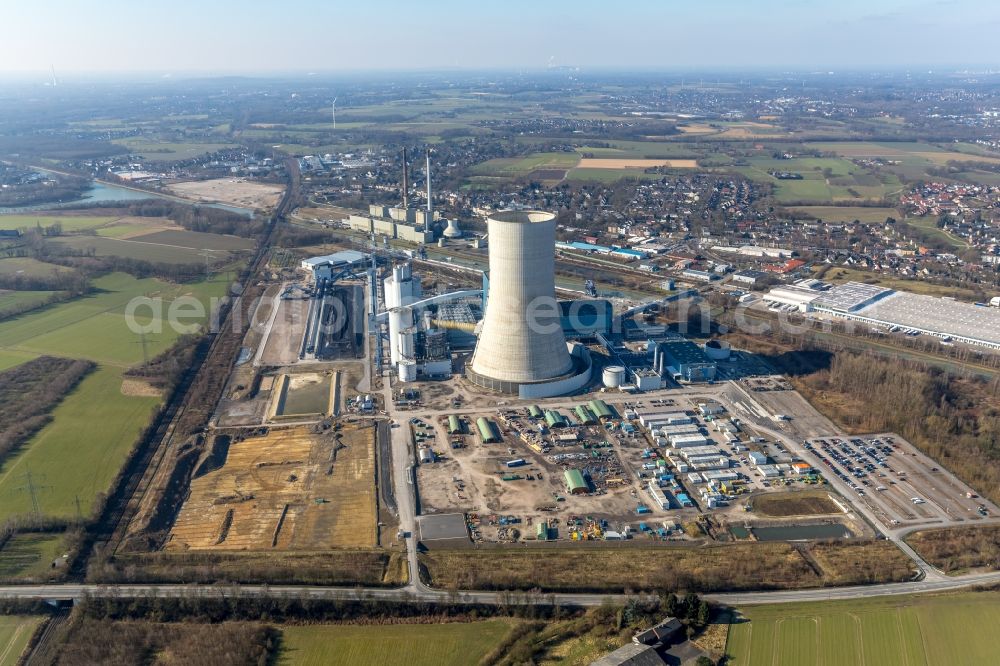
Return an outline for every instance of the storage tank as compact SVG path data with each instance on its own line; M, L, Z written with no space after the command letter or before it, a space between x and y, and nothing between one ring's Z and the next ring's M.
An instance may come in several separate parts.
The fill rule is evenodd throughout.
M731 347L729 342L720 340L710 340L704 344L704 350L707 357L712 360L725 360L729 358L731 354Z
M417 380L417 364L412 361L405 360L398 363L398 374L400 382L413 382Z
M472 373L488 379L518 384L544 381L571 373L573 365L563 333L554 285L555 215L549 212L508 210L497 213L488 219L490 292L482 329L471 366Z
M626 369L622 366L609 366L604 368L602 375L602 380L605 387L612 388L617 388L625 383L626 375Z

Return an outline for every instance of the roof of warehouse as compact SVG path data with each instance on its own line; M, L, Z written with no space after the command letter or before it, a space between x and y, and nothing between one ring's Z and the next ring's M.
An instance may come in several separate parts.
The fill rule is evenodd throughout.
M893 293L893 290L880 286L851 281L834 287L820 296L813 302L814 306L827 308L838 311L851 312L870 304Z
M358 251L352 250L346 250L327 255L312 257L304 260L304 262L314 267L320 265L328 263L333 264L352 264L367 260L368 255Z
M658 347L667 351L672 358L679 363L683 364L696 363L709 363L710 361L699 346L687 339L679 338L657 341Z
M964 337L1000 344L1000 308L979 306L947 299L904 292L897 292L855 312L861 316L897 324L905 328L914 328L945 335Z

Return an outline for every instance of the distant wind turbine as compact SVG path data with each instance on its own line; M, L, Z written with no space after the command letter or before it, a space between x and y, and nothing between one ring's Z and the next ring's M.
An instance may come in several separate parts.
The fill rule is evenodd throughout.
M337 98L335 97L331 105L332 117L333 129L336 130L336 104Z
M51 65L51 69L52 76L51 81L51 86L55 88L58 84L58 80L55 73L54 64Z

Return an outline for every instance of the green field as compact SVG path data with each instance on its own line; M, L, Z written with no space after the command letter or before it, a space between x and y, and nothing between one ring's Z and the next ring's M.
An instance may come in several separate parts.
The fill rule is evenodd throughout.
M5 312L13 308L19 308L26 305L33 307L43 304L54 294L59 293L54 291L0 291L0 316L3 316Z
M856 221L867 224L884 224L886 218L891 217L898 220L901 216L895 208L879 207L837 206L801 206L789 210L793 213L804 214L827 223L852 223Z
M99 292L38 311L0 322L0 351L12 351L90 359L102 363L123 366L131 365L143 360L140 335L127 327L126 307L133 298L145 296L162 300L162 312L166 315L171 302L182 295L195 297L208 308L211 296L223 296L228 285L224 274L215 275L210 281L179 285L151 278L139 280L125 274L117 273L100 277L92 282ZM152 356L167 350L181 334L165 321L158 329L147 335L147 352ZM135 309L135 319L141 326L150 323L149 308ZM206 321L207 315L199 320L191 317L180 323L187 324Z
M37 260L37 259L26 257L10 257L0 259L0 275L25 275L39 277L37 276L45 277L57 272L70 272L72 269L62 266Z
M554 153L535 153L521 158L495 158L474 166L469 172L476 175L511 178L526 176L535 170L560 170L564 171L575 166L579 160L579 155L575 153L558 152Z
M20 655L26 647L37 626L42 622L43 618L28 616L0 616L0 666L13 666L18 663Z
M14 230L24 228L33 228L37 226L47 227L58 223L62 228L64 232L71 232L97 228L118 218L111 217L96 216L73 216L65 215L61 216L20 214L22 215L0 215L0 230Z
M466 623L381 625L377 626L338 625L282 626L281 652L277 663L283 666L328 666L364 664L368 666L375 666L405 663L409 666L459 666L476 663L491 649L501 642L511 629L510 621L492 620Z
M247 244L233 241L243 241L234 237L185 231L163 231L134 238L124 239L101 236L88 236L62 237L52 242L79 251L91 251L97 256L116 256L157 263L180 264L203 264L205 260L204 252L209 252L215 260L227 257L227 250L220 250L217 246L224 245L230 247Z
M137 154L148 160L176 161L192 159L204 154L235 147L233 144L221 143L186 143L164 142L138 137L115 139L112 142L124 146L132 153Z
M578 182L589 182L612 183L625 179L656 180L665 177L660 173L645 173L644 169L639 168L621 169L599 168L572 168L567 175L567 180Z
M19 453L8 458L0 467L0 522L16 515L30 514L32 507L30 496L25 490L27 471L31 472L41 512L48 517L75 518L77 497L85 517L89 514L97 494L106 491L158 402L158 398L124 396L121 391L122 374L119 368L101 367L81 382L53 411L53 421L32 437Z
M810 157L790 159L775 159L768 157L754 157L749 160L749 166L736 167L735 171L755 181L774 185L774 197L780 202L813 201L817 202L836 201L878 200L897 192L902 186L897 176L892 173L879 174L856 165L847 159ZM770 175L768 171L780 171L801 174L802 180L781 180Z
M840 284L851 281L875 284L896 290L905 291L931 296L952 296L961 300L974 301L976 296L974 291L931 283L923 280L892 277L866 271L838 266L832 266L821 279L836 284Z
M802 665L839 666L843 664L874 666L941 666L997 663L997 640L987 628L1000 620L1000 594L992 591L941 596L908 597L813 604L783 604L741 608L742 620L731 626L727 646L731 666L782 665Z
M0 371L2 371L21 364L38 356L39 355L34 353L0 349Z
M64 554L64 536L59 533L16 533L0 549L0 579L45 579L52 571L51 562Z

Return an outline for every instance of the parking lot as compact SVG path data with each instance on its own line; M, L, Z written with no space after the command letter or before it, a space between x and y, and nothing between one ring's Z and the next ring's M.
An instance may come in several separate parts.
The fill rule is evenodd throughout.
M806 449L818 458L819 469L846 484L855 495L855 500L865 503L885 526L893 529L909 527L939 526L972 522L1000 514L995 506L899 436L892 434L819 438L806 441Z

